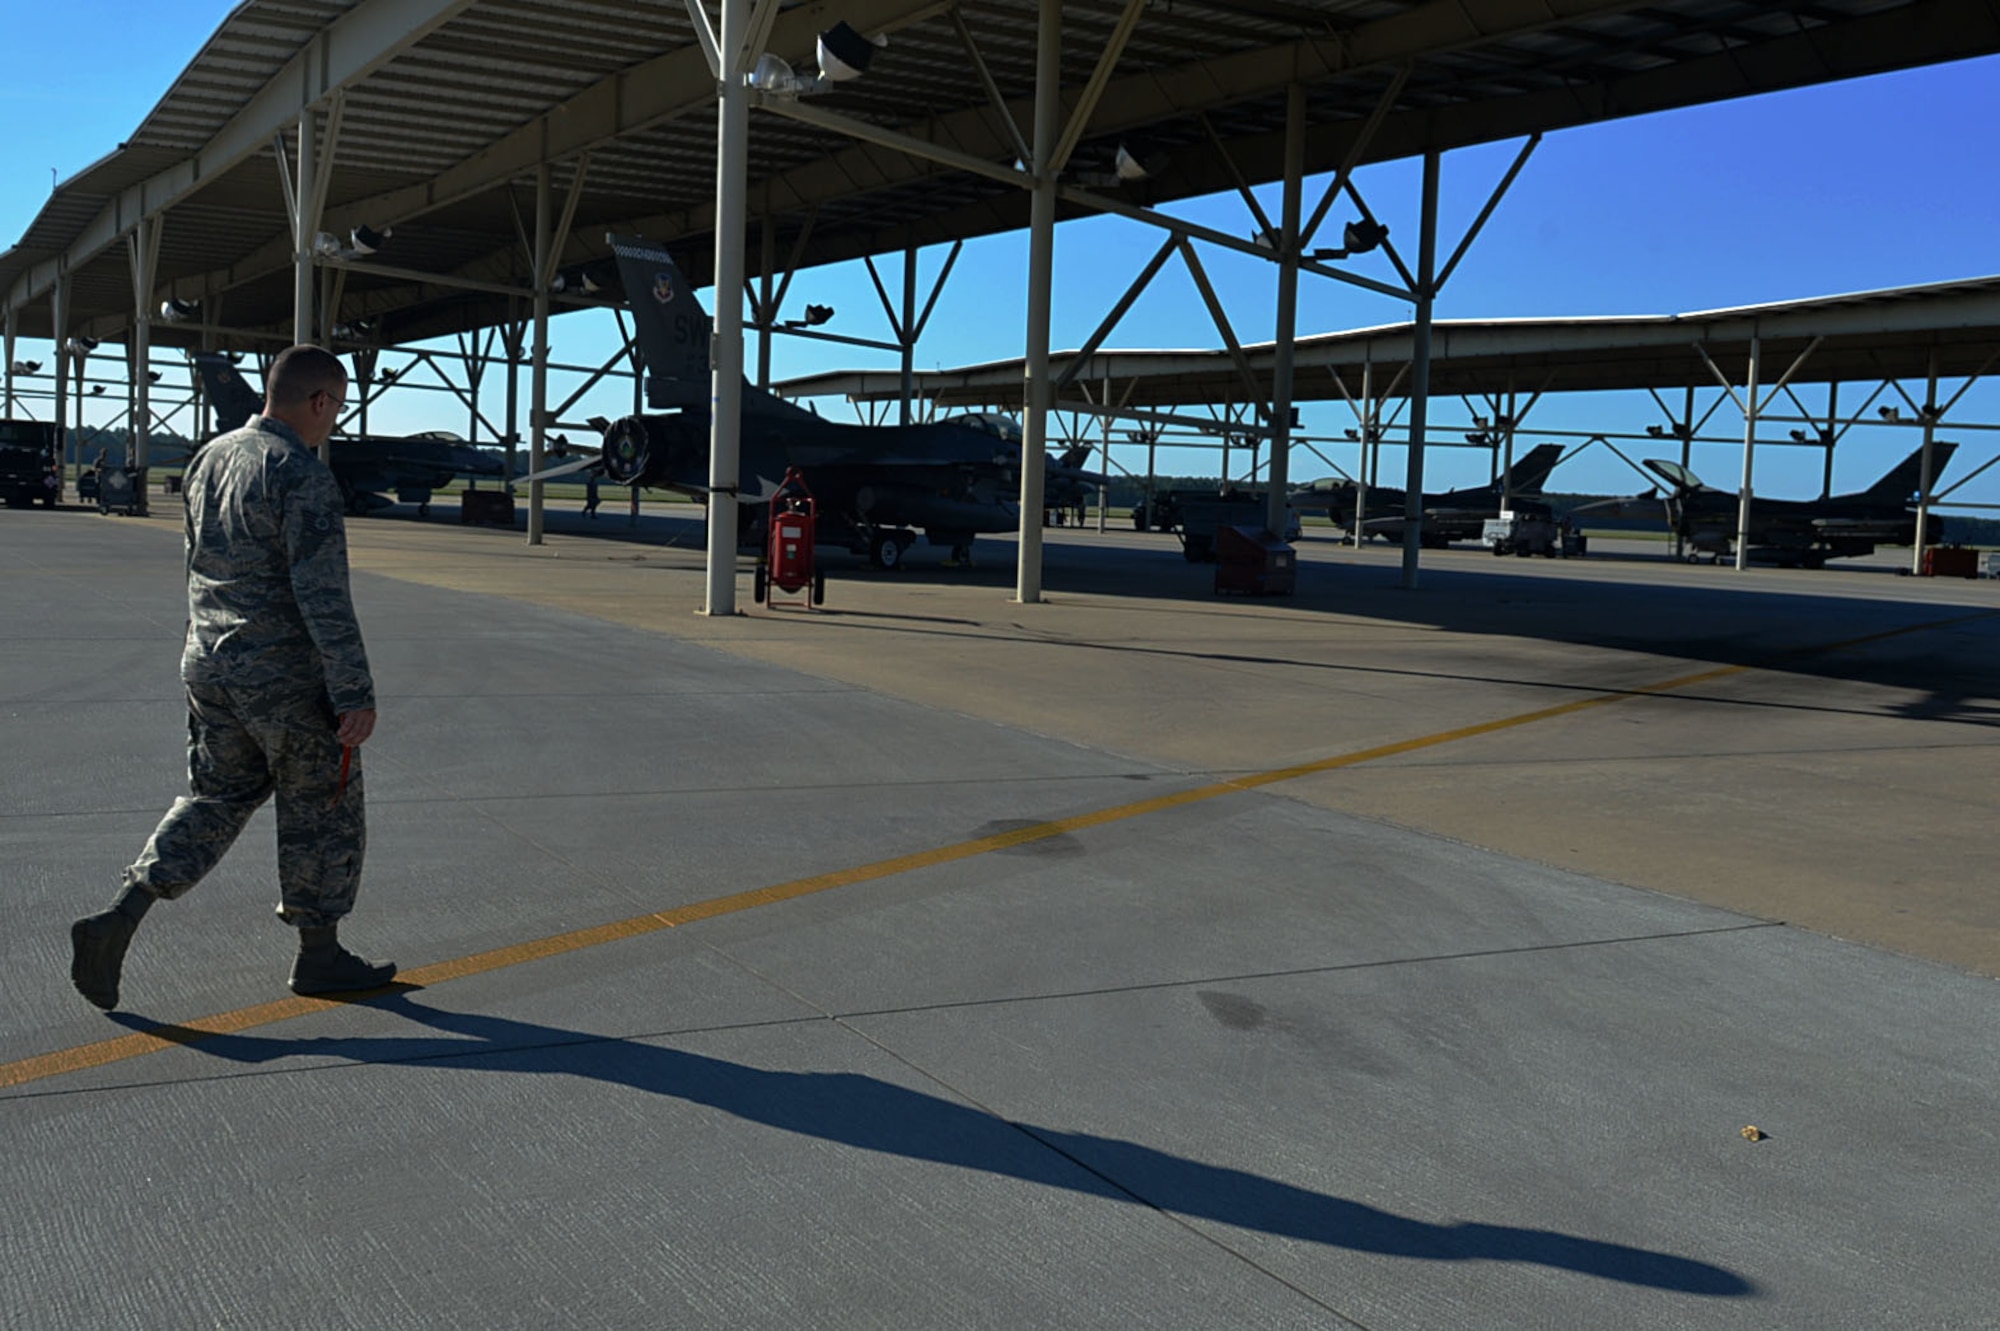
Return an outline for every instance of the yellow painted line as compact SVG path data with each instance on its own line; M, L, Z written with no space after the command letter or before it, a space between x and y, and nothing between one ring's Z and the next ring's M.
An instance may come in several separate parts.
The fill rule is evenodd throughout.
M1635 688L1607 691L1550 707L1288 767L1245 775L1191 789L1044 822L913 853L503 947L402 972L398 984L425 987L858 884L949 863L1304 777L1491 734L1631 699L1654 696L1757 669L1749 664L1718 667ZM140 1032L0 1065L0 1090L130 1059L212 1036L234 1034L349 1003L295 996L182 1023L165 1032ZM1792 656L1821 654L1998 614L1984 611L1872 634L1786 654Z

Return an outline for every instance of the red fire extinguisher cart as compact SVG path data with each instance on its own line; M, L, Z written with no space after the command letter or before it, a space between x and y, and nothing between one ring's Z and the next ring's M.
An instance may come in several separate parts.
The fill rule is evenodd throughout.
M774 607L781 604L775 593L781 591L798 598L793 604L815 607L824 603L825 573L816 564L816 501L795 468L790 468L769 501L767 528L767 548L755 571L754 600Z

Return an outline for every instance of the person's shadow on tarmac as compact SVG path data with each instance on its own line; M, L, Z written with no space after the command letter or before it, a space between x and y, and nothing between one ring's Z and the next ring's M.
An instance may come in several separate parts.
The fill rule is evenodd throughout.
M451 1036L287 1039L213 1034L125 1013L112 1014L121 1024L233 1062L256 1064L300 1056L335 1057L369 1065L418 1062L586 1077L715 1108L753 1122L866 1150L958 1166L1285 1237L1359 1251L1435 1261L1487 1260L1531 1263L1637 1285L1707 1296L1738 1297L1754 1293L1755 1285L1729 1270L1697 1260L1552 1231L1481 1223L1432 1224L1248 1172L1194 1161L1128 1141L1005 1120L980 1109L857 1073L774 1072L636 1040L603 1037L498 1017L445 1011L415 1002L408 988L362 1002Z

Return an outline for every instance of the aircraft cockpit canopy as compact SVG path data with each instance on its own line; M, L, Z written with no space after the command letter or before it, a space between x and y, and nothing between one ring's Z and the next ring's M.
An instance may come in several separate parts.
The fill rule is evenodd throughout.
M1018 447L1023 442L1023 431L1018 419L1006 413L994 412L970 412L947 417L947 422L971 427L993 435Z
M410 438L420 440L452 444L457 444L466 442L463 436L447 430L432 430L415 433Z
M1687 490L1698 490L1706 488L1697 476L1679 463L1662 459L1646 459L1644 465L1676 488Z

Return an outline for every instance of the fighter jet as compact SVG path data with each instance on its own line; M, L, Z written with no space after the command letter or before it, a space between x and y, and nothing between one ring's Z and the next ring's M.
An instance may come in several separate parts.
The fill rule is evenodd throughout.
M1911 545L1917 542L1916 515L1911 509L1921 482L1922 448L1918 449L1865 490L1818 500L1788 501L1752 496L1749 527L1751 561L1817 569L1828 559L1867 556L1879 545ZM1666 491L1584 505L1572 514L1582 520L1591 515L1626 516L1663 507L1668 529L1682 538L1689 563L1706 556L1716 562L1733 555L1739 520L1739 495L1708 486L1682 464L1664 459L1645 459L1642 465L1661 478ZM1932 445L1933 484L1942 473L1958 445L1939 440ZM1930 545L1942 538L1942 520L1928 514L1923 542Z
M403 437L334 437L329 448L329 464L350 513L363 514L394 502L385 496L392 491L401 502L416 503L419 516L427 516L433 491L459 476L502 478L505 463L465 444L461 437L441 430ZM193 357L220 430L232 430L262 410L262 396L242 376L226 354L197 352Z
M753 538L764 508L791 468L798 471L818 503L820 544L844 544L882 568L898 568L920 529L931 545L950 547L953 562L969 563L976 534L1017 530L1021 437L1012 419L978 415L931 423L885 426L835 423L746 382L742 385L739 484L744 532ZM611 484L663 488L696 497L708 495L711 397L710 319L666 249L641 237L607 237L634 317L652 412L608 422L598 454L546 469L531 480L596 469ZM1102 480L1074 465L1089 453L1087 447L1048 461L1044 482L1053 495Z
M1510 467L1511 481L1495 480L1487 484L1424 496L1421 542L1425 547L1443 547L1453 541L1481 539L1485 521L1498 516L1503 496L1511 496L1517 507L1533 507L1547 478L1564 455L1562 445L1551 443L1536 446ZM1330 520L1354 534L1359 487L1351 480L1328 478L1295 490L1289 498L1296 509L1327 511ZM1398 543L1405 538L1404 490L1371 486L1366 493L1361 523L1362 534Z

